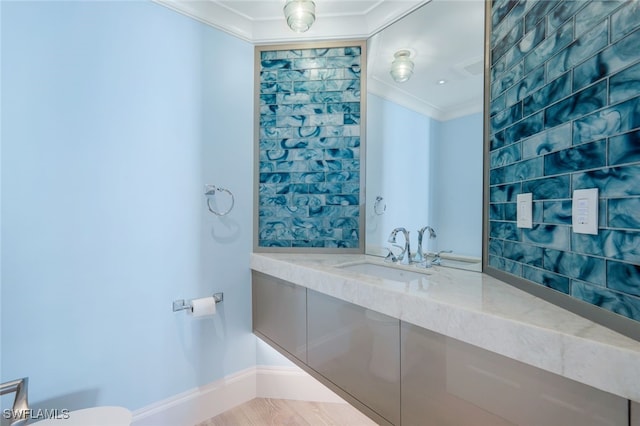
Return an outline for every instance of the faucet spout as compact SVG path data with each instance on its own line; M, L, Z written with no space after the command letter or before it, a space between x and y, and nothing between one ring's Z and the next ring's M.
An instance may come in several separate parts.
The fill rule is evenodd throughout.
M418 263L426 261L426 258L424 254L422 246L424 233L427 231L429 232L429 239L435 239L436 235L435 231L431 226L426 226L418 230L418 246L413 260Z
M398 258L399 263L406 265L411 264L410 238L409 231L402 227L398 227L393 230L390 235L388 239L388 243L396 243L396 238L398 233L402 232L404 237L405 241L404 249L397 258Z

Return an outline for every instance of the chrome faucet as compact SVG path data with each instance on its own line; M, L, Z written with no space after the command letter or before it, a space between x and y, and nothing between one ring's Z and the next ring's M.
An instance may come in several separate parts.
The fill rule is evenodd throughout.
M422 247L424 231L429 231L429 239L435 239L436 235L435 231L431 226L426 226L418 230L418 245L417 250L413 259L417 263L425 262L426 258L424 255Z
M404 248L402 252L398 255L397 259L400 264L408 265L411 263L410 240L409 231L402 227L398 227L393 230L390 235L388 239L388 243L396 243L396 237L399 232L402 232L404 236L405 242Z

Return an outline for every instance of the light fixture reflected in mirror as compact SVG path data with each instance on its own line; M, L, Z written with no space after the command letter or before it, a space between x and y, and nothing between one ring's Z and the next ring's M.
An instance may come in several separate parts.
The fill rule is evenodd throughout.
M394 60L392 63L390 73L392 77L395 81L399 83L406 82L412 76L414 67L414 63L411 59L411 51L403 49L398 51L394 55Z
M310 0L287 0L284 9L284 14L286 18L288 26L294 31L300 33L307 31L315 21L315 3Z

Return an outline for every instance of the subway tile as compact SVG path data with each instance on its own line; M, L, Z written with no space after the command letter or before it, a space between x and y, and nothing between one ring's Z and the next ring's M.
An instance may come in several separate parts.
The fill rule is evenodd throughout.
M611 261L607 261L607 268L608 288L636 296L640 296L640 265Z
M498 256L502 257L503 255L503 249L504 241L500 239L489 238L489 246L488 251L490 255Z
M503 60L505 69L509 69L524 58L528 54L531 52L544 40L545 32L544 26L537 27L527 34L515 45L509 50L506 53L501 60ZM525 73L526 71L526 62L525 64Z
M326 177L325 173L321 172L304 172L302 173L289 173L291 182L296 183L313 183L324 182Z
M514 0L499 0L494 3L491 13L492 26L498 26L511 10L517 5L525 2Z
M543 265L544 269L572 278L603 286L606 284L605 261L599 258L577 254L565 251L550 249L544 249L544 256Z
M489 206L489 219L495 221L501 221L505 220L504 206L506 206L502 203L491 203Z
M490 189L490 202L516 202L517 194L521 193L522 183L513 183L509 184L493 186Z
M618 134L627 132L636 128L640 127L640 97L635 98L596 112L582 118L576 120L573 124L573 138L574 144L578 144L612 136Z
M341 172L326 173L326 182L358 182L360 178L359 172L350 172L345 171Z
M545 21L544 19L549 12L558 5L558 2L546 1L539 1L534 4L525 16L525 32L529 32L535 27L541 26L544 27L545 25Z
M529 115L541 110L555 102L570 95L572 93L571 88L571 73L567 72L543 87L527 96L523 100L523 112L524 116Z
M309 147L310 141L307 139L284 138L279 141L279 147L284 150L293 149L301 149Z
M527 139L522 142L522 158L530 158L539 156L566 148L572 146L572 129L571 122L557 127L543 131Z
M640 27L640 4L637 0L628 2L611 16L612 37L612 41L615 42L624 36Z
M592 56L608 45L608 20L605 20L590 31L582 35L551 59L547 63L547 79L553 79L567 71L586 59Z
M549 154L544 156L544 171L545 175L553 175L572 172L582 170L602 167L606 165L606 140L602 140L594 142L587 143Z
M493 26L491 37L491 47L494 48L498 41L505 37L509 30L519 22L524 16L527 10L527 2L523 0L510 0L513 4L506 16L502 19L498 25ZM497 8L495 5L493 9Z
M490 136L490 150L494 150L499 148L505 146L506 142L505 136L505 132L504 131L500 131L500 132L495 133Z
M504 220L509 221L513 221L513 222L517 221L517 203L513 202L509 203L505 203L504 206Z
M640 62L610 77L609 82L609 103L612 104L627 100L639 96L640 90Z
M569 293L569 288L570 282L569 278L541 269L528 266L523 266L523 278L553 289L561 292L567 294Z
M550 248L567 251L570 250L571 243L570 234L570 227L559 225L550 225L536 224L530 229L523 229L522 240L526 243L540 247Z
M490 116L492 116L498 113L506 108L506 96L505 94L501 94L501 95L494 98L492 94L492 99L490 103ZM493 94L493 85L491 89L492 91Z
M574 94L568 98L554 104L545 110L545 125L547 128L556 126L589 114L601 108L607 104L607 86L606 81L601 81Z
M512 105L522 100L543 86L545 82L545 71L544 67L540 67L533 71L528 73L527 73L525 77L506 92L506 105Z
M491 117L491 132L494 133L514 123L522 118L522 103L518 103L498 113Z
M327 68L327 59L320 57L310 57L308 58L303 58L297 59L287 60L290 64L289 68L296 69L310 69Z
M587 2L579 1L565 1L557 2L560 4L548 15L547 24L548 32L550 33L558 28L574 16L576 12L587 4Z
M608 224L609 227L619 228L640 229L640 198L627 198L615 199L608 199L608 208L607 212Z
M514 45L523 37L524 33L524 24L522 21L518 21L514 27L508 32L506 36L496 43L492 50L492 64L505 53L510 48Z
M292 61L283 59L262 59L261 62L261 69L269 71L285 69L292 69Z
M359 197L355 195L349 194L341 194L339 195L336 194L332 195L326 195L326 205L359 205Z
M491 168L500 167L520 161L521 155L520 144L514 144L508 146L504 148L501 148L491 152L489 156L490 166Z
M544 117L542 112L540 112L528 117L505 129L505 138L507 141L516 142L540 132L543 128L543 121Z
M640 130L636 130L625 134L610 138L609 140L608 151L609 165L618 165L627 163L638 162L640 161Z
M563 175L554 177L542 178L522 182L522 193L533 193L533 200L561 199L570 197L570 175Z
M571 295L579 299L623 316L636 320L640 320L640 298L633 297L619 292L610 290L578 281L572 280L571 285Z
M633 32L616 43L609 46L594 56L588 59L574 68L574 79L585 84L592 82L612 74L636 62L640 59L640 51L637 47L640 43L640 29Z
M543 248L528 244L510 241L505 241L504 243L503 256L508 259L533 266L542 267L543 257Z
M350 148L343 148L341 149L329 149L325 150L326 158L337 159L348 159L359 158L359 149L355 148L354 149Z
M573 32L574 28L572 20L565 24L542 42L524 59L524 72L527 73L531 70L535 69L545 63L551 58L567 46L573 41Z
M576 13L575 17L576 25L576 34L579 35L592 28L597 27L600 22L628 0L608 0L606 1L592 1L583 9Z
M618 260L640 264L640 233L635 231L613 230L605 229L599 231L598 235L582 234L572 234L572 247L575 252L588 254Z
M560 201L545 201L543 204L543 216L542 220L544 223L568 225L572 225L572 204L571 200L564 200Z
M517 163L512 166L514 170L513 174L515 180L527 180L536 178L544 176L543 161L543 157L539 157L523 161Z
M493 238L497 238L507 240L520 241L520 231L514 222L504 222L490 221L490 236Z
M260 195L259 198L259 204L262 206L267 206L286 205L289 201L287 197L283 195L269 196L264 196Z
M611 167L579 173L572 174L572 185L573 189L599 188L599 197L605 197L609 198L635 196L640 195L640 163L635 165Z

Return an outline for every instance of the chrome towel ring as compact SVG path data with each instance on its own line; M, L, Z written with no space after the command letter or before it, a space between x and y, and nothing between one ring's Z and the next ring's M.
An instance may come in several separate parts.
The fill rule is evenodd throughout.
M233 193L229 190L221 187L216 187L215 185L207 184L205 187L205 195L207 198L207 206L210 212L218 216L224 216L228 214L232 210L234 206L234 202L235 202ZM211 196L215 196L216 192L221 192L225 193L229 195L231 200L230 205L226 210L221 212L212 207L211 202Z

